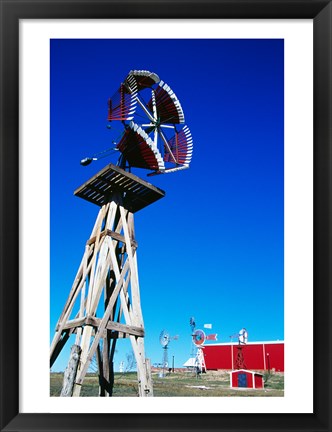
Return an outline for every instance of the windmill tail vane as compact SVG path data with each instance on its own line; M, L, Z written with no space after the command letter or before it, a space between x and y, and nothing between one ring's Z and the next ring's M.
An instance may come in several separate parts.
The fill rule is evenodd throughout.
M209 334L211 335L206 335L205 339L208 340L212 340L217 341L217 334Z

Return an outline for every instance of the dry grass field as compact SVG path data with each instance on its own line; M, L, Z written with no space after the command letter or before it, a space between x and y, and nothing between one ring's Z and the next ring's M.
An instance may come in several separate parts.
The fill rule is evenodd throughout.
M264 389L230 389L230 380L228 372L218 371L210 371L197 377L195 374L186 371L172 373L163 378L159 377L158 373L152 373L154 396L157 397L217 397L284 397L284 373L275 373L264 375ZM124 374L116 373L115 378L113 392L113 397L133 397L137 396L137 376L135 372L130 372ZM98 377L94 374L88 374L85 379L82 387L81 396L92 397L98 397ZM50 384L50 394L55 397L60 395L63 378L63 373L51 373Z

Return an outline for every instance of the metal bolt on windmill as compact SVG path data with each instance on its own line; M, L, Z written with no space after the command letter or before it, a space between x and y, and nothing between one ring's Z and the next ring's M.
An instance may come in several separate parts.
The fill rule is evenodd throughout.
M50 351L50 362L52 366L69 338L76 336L66 372L67 380L62 389L62 396L79 396L83 382L93 356L97 356L100 387L99 396L112 396L114 376L113 361L117 340L123 338L130 338L137 365L138 394L142 397L153 396L150 362L145 356L144 343L145 332L141 307L137 260L137 244L134 228L134 214L163 197L165 192L131 173L132 167L150 170L149 175L169 173L188 168L191 160L193 147L191 133L186 125L181 104L171 88L154 73L144 70L132 70L108 102L108 118L110 131L116 129L115 125L121 129L119 140L114 142L115 147L81 160L81 165L85 166L96 160L109 156L116 151L121 153L116 165L110 163L75 191L75 195L96 205L100 208L90 236L86 242L83 256L62 313L57 323Z

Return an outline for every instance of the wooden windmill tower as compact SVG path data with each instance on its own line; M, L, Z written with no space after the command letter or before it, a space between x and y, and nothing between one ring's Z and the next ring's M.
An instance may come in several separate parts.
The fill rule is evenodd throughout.
M186 125L179 130L177 125L185 121L180 103L171 89L154 74L147 71L131 71L116 93L109 101L109 121L120 120L124 128L121 139L116 147L121 153L119 166L109 164L75 191L75 195L101 207L90 236L86 242L84 254L65 305L57 324L51 347L50 361L51 367L71 335L76 337L66 372L73 377L62 389L62 396L79 396L83 382L92 359L96 354L99 374L100 396L111 396L113 385L113 361L117 339L130 338L137 365L138 385L138 394L142 397L153 396L153 391L149 361L145 358L144 345L144 336L145 332L141 307L137 263L137 243L135 239L134 222L134 214L164 196L164 192L129 172L130 167L144 168L154 170L151 174L171 172L188 167L192 151L192 141L189 129ZM138 124L132 121L139 109L147 118L147 124ZM141 94L148 90L151 100L145 104ZM81 165L86 165L97 158L93 157L81 161ZM169 139L162 128L173 131L174 135Z
M63 311L59 319L51 348L51 365L72 333L76 333L75 345L79 347L80 358L76 375L73 395L77 397L93 356L97 354L102 395L111 394L113 374L112 365L117 338L130 338L137 364L140 396L151 396L152 389L144 352L144 328L140 300L136 250L138 245L135 239L133 214L164 196L164 192L148 183L114 165L110 164L75 191L75 195L101 206L91 234L86 243L83 257ZM101 316L97 318L101 303L105 304Z

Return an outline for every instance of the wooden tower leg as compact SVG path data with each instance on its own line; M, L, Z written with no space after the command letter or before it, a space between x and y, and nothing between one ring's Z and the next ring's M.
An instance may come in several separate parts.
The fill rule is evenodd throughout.
M98 362L100 389L100 396L112 396L113 381L114 379L113 364L116 342L119 337L129 337L132 345L137 364L139 396L153 396L149 362L145 360L144 343L144 327L140 301L136 252L137 246L134 236L134 227L133 214L124 208L120 196L115 194L110 202L104 205L100 211L90 237L87 242L84 255L66 304L57 324L56 331L51 348L51 361L53 363L71 334L76 333L75 344L80 347L81 352L73 389L73 396L79 396L84 379L92 359L95 354ZM102 302L104 306L103 316L98 317Z

